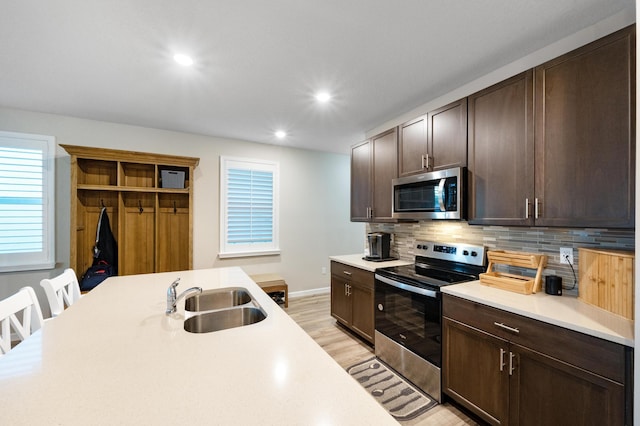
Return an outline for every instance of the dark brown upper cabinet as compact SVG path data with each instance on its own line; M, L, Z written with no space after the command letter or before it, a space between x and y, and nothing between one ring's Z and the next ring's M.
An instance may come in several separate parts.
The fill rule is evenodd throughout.
M531 204L534 200L534 155L533 122L533 71L527 71L468 97L469 119L469 183L468 187L469 205L469 223L476 224L517 225L534 225L534 218L530 211Z
M397 128L395 127L352 147L351 164L351 221L384 222L397 221L392 216L392 179L397 178L397 153L398 135Z
M457 167L467 166L467 98L464 98L431 112L427 113L428 128L428 140L431 156L429 163L430 170L439 170Z
M371 192L372 184L371 180L372 174L372 145L371 140L364 141L351 147L351 210L351 221L369 221L369 214L371 206L372 190Z
M427 171L427 158L429 153L427 135L427 116L424 115L409 121L399 126L398 154L399 164L399 176L401 177L421 173Z
M469 151L470 201L469 222L473 224L528 225L544 226L634 228L635 193L635 27L631 26L589 44L469 97Z
M399 161L399 176L406 176L424 172L438 170L467 165L467 99L465 98L430 112L425 115L409 121L399 127L398 155Z
M635 27L629 27L535 68L535 100L536 104L535 145L535 188L537 216L535 224L543 226L615 227L628 228L634 227L635 185Z

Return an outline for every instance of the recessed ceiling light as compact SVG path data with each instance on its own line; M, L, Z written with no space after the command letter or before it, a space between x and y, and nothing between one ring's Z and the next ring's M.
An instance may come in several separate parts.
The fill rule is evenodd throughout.
M287 134L286 133L285 131L280 130L275 132L275 136L279 139L281 139L285 138Z
M327 102L331 99L331 95L327 92L318 92L315 96L316 100L323 103Z
M194 61L193 60L190 56L183 54L175 54L173 58L179 65L184 66L189 66L193 65Z

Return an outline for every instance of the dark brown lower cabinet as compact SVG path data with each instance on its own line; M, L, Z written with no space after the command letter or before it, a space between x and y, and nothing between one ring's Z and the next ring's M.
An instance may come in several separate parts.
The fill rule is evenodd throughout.
M370 272L337 262L331 261L331 315L339 322L361 336L370 343L374 344L374 275Z
M631 409L627 405L629 401L631 348L458 298L445 295L443 305L443 389L445 394L490 424L497 425L619 425L631 424Z
M497 355L509 343L491 335L443 317L443 338L444 342L443 351L444 358L443 387L448 395L489 423L498 425L505 424L508 416L508 405L509 377L500 370L505 368L498 361Z
M572 365L518 345L511 345L509 356L513 356L513 372L510 378L510 398L509 402L510 424L519 425L607 425L624 424L624 386L620 384Z

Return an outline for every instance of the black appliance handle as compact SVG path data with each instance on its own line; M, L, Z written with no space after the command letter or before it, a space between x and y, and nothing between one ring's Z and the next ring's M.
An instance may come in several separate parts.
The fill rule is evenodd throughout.
M437 298L437 292L435 291L413 286L409 284L404 283L389 279L380 275L376 274L375 279L389 285L414 293L420 294L429 297L433 298Z

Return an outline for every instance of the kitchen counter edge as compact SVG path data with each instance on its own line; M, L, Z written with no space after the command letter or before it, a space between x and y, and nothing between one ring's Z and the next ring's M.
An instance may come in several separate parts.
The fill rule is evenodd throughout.
M372 272L379 268L388 267L407 265L413 264L414 262L397 259L397 260L378 262L368 261L363 259L364 255L362 254L353 254L349 255L329 256L330 260Z
M573 296L554 296L541 292L529 295L524 295L490 287L482 284L478 281L472 281L441 288L443 293L458 297L503 310L554 325L634 348L634 321L630 320L597 307L585 303Z

